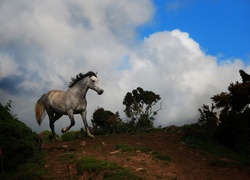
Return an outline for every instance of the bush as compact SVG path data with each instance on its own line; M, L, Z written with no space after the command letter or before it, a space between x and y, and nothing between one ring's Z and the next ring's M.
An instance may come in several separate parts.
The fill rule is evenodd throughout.
M92 120L93 125L93 129L96 135L102 135L106 134L119 133L117 129L118 127L122 122L122 121L119 116L119 114L118 112L114 113L108 110L104 110L103 108L98 107L93 114L92 118L91 122Z
M51 131L47 130L45 130L40 133L40 137L43 142L51 142L55 140L51 138Z
M70 131L66 132L61 135L61 139L64 141L67 141L77 139L83 138L83 134L80 130L78 131Z
M2 152L3 166L5 172L16 170L20 166L28 162L42 162L41 144L41 140L39 137L39 135L34 132L22 122L21 122L14 116L10 112L11 105L9 102L5 107L0 104L0 144Z
M197 123L194 124L186 125L185 124L182 128L184 132L184 138L199 140L205 141L208 142L215 141L214 137L215 129L209 128L205 126L203 126Z

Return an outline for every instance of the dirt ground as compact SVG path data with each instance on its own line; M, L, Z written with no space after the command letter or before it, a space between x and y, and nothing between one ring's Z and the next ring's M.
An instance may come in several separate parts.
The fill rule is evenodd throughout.
M211 166L211 162L220 160L223 161L232 161L193 149L181 141L182 133L177 131L172 133L160 132L154 133L113 135L103 136L98 136L94 139L87 138L83 140L62 141L49 143L45 143L45 149L46 161L45 166L48 172L45 179L87 179L87 176L83 175L77 175L76 167L73 161L67 160L62 160L61 157L66 153L72 152L77 154L77 157L91 156L101 160L107 160L115 163L119 166L125 167L131 170L135 174L147 180L162 179L193 180L214 180L238 180L245 180L250 179L249 168L236 166L230 167ZM126 144L130 146L138 146L150 148L154 151L166 156L170 157L170 161L156 160L149 152L145 153L138 151L132 155L126 152L117 151L116 146L119 144Z

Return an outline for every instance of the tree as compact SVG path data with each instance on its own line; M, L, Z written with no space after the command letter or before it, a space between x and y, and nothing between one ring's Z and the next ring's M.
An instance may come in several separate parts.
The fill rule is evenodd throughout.
M161 99L159 95L151 91L146 91L141 88L141 87L137 87L139 88L133 90L132 93L130 92L127 93L122 103L126 106L124 111L127 116L130 120L130 121L133 125L138 127L139 129L144 128L151 128L153 127L153 123L154 117L158 112L161 108L161 107L155 111L153 110L153 106Z
M98 133L104 134L116 132L118 131L117 128L118 124L122 123L121 122L121 120L119 116L119 114L117 111L115 114L112 112L108 110L104 110L103 108L97 107L99 108L95 110L92 117L93 129L94 127L95 132L100 132Z
M216 112L214 112L215 107L213 103L211 107L211 108L207 105L203 105L203 107L198 109L198 110L200 113L200 117L198 121L198 122L201 126L205 126L209 128L214 128L218 126L220 122Z
M234 83L230 83L228 88L228 92L222 92L219 94L215 95L211 98L214 104L212 109L209 113L209 109L203 107L204 111L199 110L201 114L200 120L202 120L203 124L211 124L214 118L213 111L214 108L218 109L221 112L219 118L219 125L216 129L215 134L215 138L221 143L228 146L234 147L249 143L250 137L250 110L249 106L250 102L250 86L249 75L242 70L239 70L240 74L242 78L242 82L237 81Z

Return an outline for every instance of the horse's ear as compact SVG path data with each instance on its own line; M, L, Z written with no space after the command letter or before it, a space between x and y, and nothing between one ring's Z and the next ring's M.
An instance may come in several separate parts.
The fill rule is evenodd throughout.
M98 70L95 74L97 75L98 74Z

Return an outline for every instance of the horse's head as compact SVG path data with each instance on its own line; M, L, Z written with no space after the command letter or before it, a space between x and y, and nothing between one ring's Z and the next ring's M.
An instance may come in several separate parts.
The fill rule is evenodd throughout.
M97 92L99 96L100 95L103 94L104 90L102 88L101 89L99 85L99 81L97 77L97 76L92 75L92 76L89 77L88 87L93 90Z

